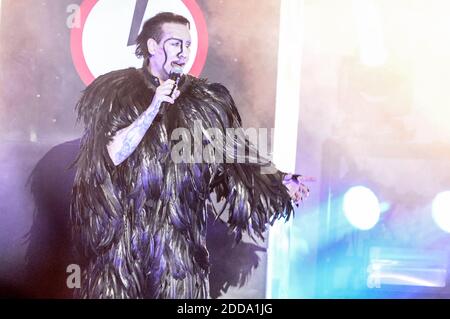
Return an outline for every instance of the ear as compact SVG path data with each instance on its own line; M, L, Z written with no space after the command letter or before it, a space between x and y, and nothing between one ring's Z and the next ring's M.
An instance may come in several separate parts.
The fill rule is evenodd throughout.
M153 38L149 38L147 42L147 45L148 51L151 56L155 54L156 53L158 44L157 43Z

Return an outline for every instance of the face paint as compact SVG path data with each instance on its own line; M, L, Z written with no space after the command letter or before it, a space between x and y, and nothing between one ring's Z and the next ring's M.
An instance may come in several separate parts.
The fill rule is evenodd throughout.
M166 48L166 44L170 41L176 41L176 42L180 48L180 50L178 53L174 54L179 58L180 56L183 52L183 40L175 38L170 38L166 40L165 40L163 44L164 55L165 55L164 65L166 65L168 58L168 54Z
M175 64L179 67L183 68L188 61L190 53L190 48L191 40L189 32L186 26L169 24L170 25L164 25L164 30L167 35L163 37L162 41L158 44L158 48L155 53L151 58L152 62L151 67L153 74L165 81L168 77Z
M183 68L187 62L190 54L190 42L176 37L172 37L167 39L163 43L164 59L163 68L169 74L174 66Z

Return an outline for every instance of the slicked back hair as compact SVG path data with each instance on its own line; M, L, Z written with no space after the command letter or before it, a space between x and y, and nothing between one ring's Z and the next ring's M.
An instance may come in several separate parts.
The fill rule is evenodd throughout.
M142 58L148 58L150 55L148 51L147 43L148 39L153 38L158 44L161 40L163 35L162 25L166 23L175 23L185 25L190 29L190 24L189 20L184 17L180 15L175 14L171 12L163 12L158 14L146 21L143 27L141 32L137 38L137 44L135 53L137 57Z

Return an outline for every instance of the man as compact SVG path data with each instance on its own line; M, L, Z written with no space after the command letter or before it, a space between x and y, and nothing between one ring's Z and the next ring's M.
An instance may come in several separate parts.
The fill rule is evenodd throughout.
M191 42L188 19L171 13L160 13L146 22L137 40L136 55L145 59L143 68L114 71L98 78L87 88L77 105L77 110L86 127L76 165L77 169L72 194L71 214L75 237L86 263L83 267L82 281L78 296L88 298L208 298L209 255L205 245L207 211L212 207L210 195L213 191L219 200L223 199L228 210L228 223L239 241L243 231L262 237L266 224L279 217L288 217L292 210L291 200L298 203L307 190L294 176L276 171L270 175L261 172L266 163L249 155L239 158L235 154L235 146L249 150L253 147L248 141L232 137L236 144L230 149L222 148L226 161L199 162L195 154L182 154L186 160L179 162L172 159L176 142L171 137L177 128L186 128L193 136L196 129L203 133L200 141L202 145L223 145L216 142L228 136L227 128L241 128L241 120L232 98L224 86L184 75L177 84L169 76L174 68L183 67L189 59ZM220 135L213 137L207 133L209 128L216 128Z

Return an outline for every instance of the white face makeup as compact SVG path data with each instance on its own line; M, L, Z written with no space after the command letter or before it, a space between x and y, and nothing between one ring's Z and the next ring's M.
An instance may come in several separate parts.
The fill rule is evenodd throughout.
M163 80L167 80L173 67L179 67L183 68L189 60L190 55L191 37L188 27L185 25L173 23L167 23L162 26L163 35L161 40L153 49L152 56L150 60L152 74Z

